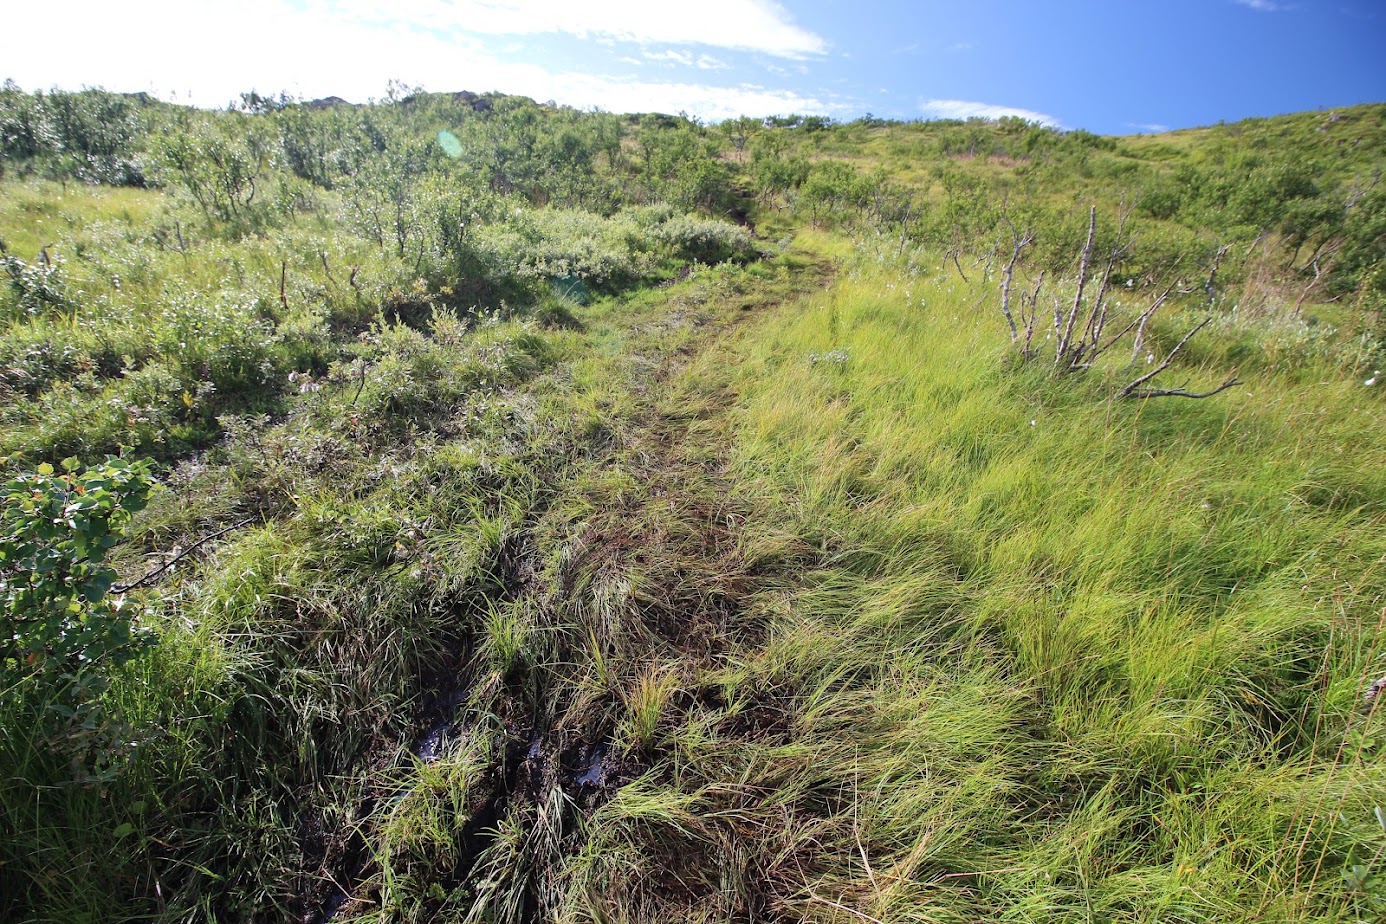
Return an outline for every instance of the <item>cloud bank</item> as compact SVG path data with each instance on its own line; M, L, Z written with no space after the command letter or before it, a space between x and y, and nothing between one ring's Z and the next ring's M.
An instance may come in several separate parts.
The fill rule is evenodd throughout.
M972 101L945 99L928 99L920 102L920 110L927 116L934 118L957 119L981 118L994 120L1009 116L1020 118L1054 128L1064 127L1055 117L1039 112L1021 108Z
M0 68L0 79L12 77L26 88L101 86L120 92L142 91L207 107L222 107L249 89L271 94L283 90L310 99L334 95L358 102L383 95L391 78L438 91L503 91L578 107L623 111L685 112L710 121L743 114L827 113L834 107L809 94L742 83L722 87L701 81L645 80L508 59L480 36L400 22L394 11L389 22L371 21L372 0L354 0L332 5L316 0L295 8L282 0L242 0L234 8L213 0L145 0L132 15L112 16L103 0L74 0L65 8L61 59L55 58L50 40L40 35L12 35ZM428 10L469 8L487 13L478 23L493 29L521 27L513 18L520 7L537 12L543 2L468 0L467 4L424 2ZM786 52L819 46L789 26L763 37L762 45ZM654 37L675 19L666 11L635 18L629 34ZM708 8L739 8L766 17L779 8L763 2L708 0L700 17L709 22ZM722 68L723 62L703 52L680 52L674 61L704 74ZM595 3L602 16L623 7L618 3ZM722 23L728 36L741 30ZM208 50L213 36L220 52Z
M701 0L695 5L661 3L642 0L419 0L402 6L392 0L309 0L310 9L376 23L406 22L417 27L485 35L529 35L551 33L662 45L703 45L797 59L826 53L827 41L795 24L786 10L773 0Z

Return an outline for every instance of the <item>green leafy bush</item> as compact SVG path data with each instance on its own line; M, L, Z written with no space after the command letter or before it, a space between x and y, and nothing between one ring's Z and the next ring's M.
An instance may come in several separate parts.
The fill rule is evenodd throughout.
M98 661L119 664L132 658L151 637L138 625L122 599L107 599L117 575L105 562L108 553L126 533L132 515L146 505L152 483L149 464L110 458L86 470L75 458L64 461L61 475L47 464L13 478L2 486L4 507L0 514L0 608L4 637L0 642L0 664L6 674L50 673L74 678L88 665Z
M49 311L70 309L75 302L64 280L59 261L43 261L31 264L12 255L0 243L0 265L7 277L15 311L19 315L36 316Z

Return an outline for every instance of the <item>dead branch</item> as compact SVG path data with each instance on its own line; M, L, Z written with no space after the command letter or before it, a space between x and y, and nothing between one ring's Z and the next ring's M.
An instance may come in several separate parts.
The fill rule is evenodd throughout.
M352 266L350 270L349 279L349 286L353 289L358 305L362 300L362 292L360 287L357 282L357 278L359 270L359 266Z
M1022 290L1022 319L1025 325L1025 334L1022 355L1028 359L1032 354L1032 343L1038 311L1037 305L1039 296L1044 283L1045 272L1041 271L1032 294L1027 295ZM1028 300L1029 307L1028 317L1026 317L1025 306Z
M1381 168L1379 167L1374 171L1371 183L1363 187L1359 182L1355 181L1353 186L1349 193L1345 208L1345 212L1351 211L1358 203L1377 186L1382 176Z
M1091 307L1083 333L1073 352L1070 368L1086 368L1101 355L1100 342L1108 317L1109 306L1106 300L1112 276L1118 261L1129 247L1130 242L1123 239L1126 222L1131 210L1123 205L1119 211L1115 243L1105 267L1096 297ZM1082 361L1085 357L1089 359L1085 365Z
M1223 244L1218 247L1204 287L1209 306L1214 303L1216 295L1216 279L1223 258L1231 248L1231 244Z
M1072 335L1088 278L1096 228L1096 205L1090 208L1090 218L1087 239L1081 255L1078 281L1073 303L1068 314L1067 321L1057 345L1055 361L1055 368L1059 367L1067 356Z
M114 593L121 594L147 585L178 562L206 543L234 530L246 525L253 521L256 517L248 517L203 537L179 552L161 566L135 581L127 584L113 586L111 589Z
M1167 355L1161 363L1153 369L1130 383L1118 393L1118 397L1131 397L1136 396L1137 389L1161 373L1171 365L1175 357L1189 341L1189 340L1212 320L1210 315L1189 331Z
M1133 363L1143 345L1145 326L1149 320L1174 290L1174 284L1171 284L1154 302L1139 315L1132 320L1097 351L1098 355L1106 352L1134 328L1136 328L1136 336L1133 348Z
M960 264L959 257L959 250L955 248L950 251L948 255L952 260L959 274L965 283L970 284L970 280L966 276Z
M1341 245L1341 241L1337 241L1329 251L1321 256L1317 250L1309 265L1314 269L1314 277L1300 294L1294 306L1293 313L1298 316L1302 305L1314 288L1318 286L1325 272L1330 271L1336 261Z
M1001 288L1002 299L1001 308L1010 329L1011 342L1016 343L1019 338L1018 330L1010 308L1010 295L1013 279L1014 268L1026 246L1033 242L1033 234L1028 231L1023 234L1016 229L1009 216L1005 216L1005 220L1011 231L1013 244L1013 252L1005 268Z
M1199 393L1189 392L1181 388L1177 389L1152 389L1124 394L1120 396L1141 399L1172 396L1199 399L1208 398L1237 385L1243 384L1241 380L1235 378L1235 369L1233 374L1228 377L1222 384L1211 390Z

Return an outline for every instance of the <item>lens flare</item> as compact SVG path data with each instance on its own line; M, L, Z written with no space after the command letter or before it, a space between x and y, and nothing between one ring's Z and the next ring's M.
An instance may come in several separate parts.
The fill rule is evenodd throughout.
M440 145L448 156L454 158L459 158L462 154L462 145L460 140L453 132L446 130L440 130L437 135L437 139Z

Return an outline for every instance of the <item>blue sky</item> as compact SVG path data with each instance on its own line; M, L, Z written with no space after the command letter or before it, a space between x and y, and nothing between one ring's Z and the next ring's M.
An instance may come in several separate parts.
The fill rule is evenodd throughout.
M1086 0L1045 3L1038 0L893 0L702 0L674 3L651 0L258 0L138 0L112 7L107 0L72 0L25 21L12 16L0 71L26 88L100 86L219 107L247 89L359 100L383 96L390 79L432 90L501 90L586 108L680 112L714 120L737 114L816 113L848 120L868 112L896 119L1013 114L1063 127L1118 134L1186 127L1252 116L1386 100L1386 4L1379 0Z

